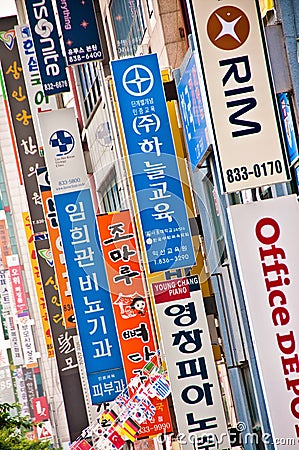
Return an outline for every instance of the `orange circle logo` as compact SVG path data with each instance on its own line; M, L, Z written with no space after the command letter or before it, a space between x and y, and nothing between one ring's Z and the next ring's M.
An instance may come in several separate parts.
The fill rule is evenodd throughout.
M207 25L207 33L212 43L221 50L233 50L243 45L247 39L250 31L250 24L248 18L242 10L233 6L223 6L214 11L209 18Z

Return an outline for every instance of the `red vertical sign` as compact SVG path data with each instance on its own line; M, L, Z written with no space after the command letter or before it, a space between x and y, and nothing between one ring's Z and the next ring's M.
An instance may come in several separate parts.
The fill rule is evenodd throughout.
M98 225L109 286L120 344L126 376L129 383L132 378L141 373L141 369L151 358L155 354L157 347L149 301L146 293L142 271L140 264L135 235L130 212L127 210L119 212L97 216ZM171 431L169 410L167 400L148 399L153 405L148 410L148 420L142 424L138 437L147 436L157 434L165 429Z

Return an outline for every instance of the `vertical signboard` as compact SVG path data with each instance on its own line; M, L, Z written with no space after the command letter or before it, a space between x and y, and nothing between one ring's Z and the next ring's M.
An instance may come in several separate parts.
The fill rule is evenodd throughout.
M51 249L54 266L57 279L61 302L61 307L64 320L65 329L76 328L73 306L65 260L56 211L53 197L49 180L47 168L37 168L37 174L41 198L44 210Z
M298 326L299 320L298 299L299 281L298 277L299 253L298 232L299 212L297 195L286 196L242 205L231 206L228 210L241 278L254 341L256 354L260 369L268 412L275 442L280 443L275 448L283 450L285 436L298 442L299 434L299 395L298 356L297 352L299 339Z
M56 99L52 96L46 96L43 91L33 40L31 34L30 27L27 25L15 26L16 38L23 70L23 74L28 95L28 99L30 106L36 135L40 154L42 151L43 153L42 142L40 134L38 118L37 113L43 111L56 109Z
M46 302L41 280L40 271L38 266L36 252L34 242L34 238L29 215L28 213L24 212L22 214L25 231L26 236L30 262L31 266L33 279L37 297L40 313L41 320L43 329L45 342L48 358L54 357L54 348L52 336L49 324L49 320Z
M11 255L7 257L7 262L10 274L10 279L13 295L15 306L16 313L18 314L28 309L24 287L22 275L22 269L19 262L19 258L17 254Z
M184 132L193 171L203 158L210 144L210 138L208 132L208 127L203 97L204 91L203 81L199 74L197 59L196 55L193 52L185 68L177 87L179 104L183 121Z
M299 154L297 140L297 133L295 130L295 122L293 114L291 107L291 99L289 93L282 93L278 94L278 98L281 116L282 120L282 124L286 141L286 145L289 162L292 165L298 158Z
M157 55L152 54L134 58L112 61L111 65L122 123L137 202L150 273L194 265L195 260L190 229L170 125Z
M156 352L157 348L152 315L149 300L145 289L141 266L139 259L136 239L130 211L124 211L97 216L100 237L114 313L126 375L128 383L135 377ZM149 413L152 408L147 420L143 424L138 434L139 438L156 434L159 428L171 432L171 424L167 400L155 399L148 399Z
M186 443L183 447L187 449L200 448L217 448L221 450L226 450L230 448L229 438L220 388L210 338L198 275L151 284L156 305L162 338L166 356L166 360L179 432L183 434Z
M37 397L32 400L35 422L43 422L47 420L49 420L50 416L49 413L49 409L47 400L48 399L44 396L40 397Z
M36 396L37 395L35 387L33 370L34 369L22 367L25 385L28 400L30 415L31 419L34 419L34 415L33 400Z
M257 1L237 0L221 2L214 0L189 0L192 6L198 40L211 108L217 143L217 147L223 182L224 192L232 192L264 185L288 181L285 162L284 146L274 88L270 72L262 23L259 16L259 5Z
M65 49L67 63L68 65L77 64L82 64L93 61L103 59L102 48L92 0L87 0L79 2L71 0L55 0L57 7L62 33Z
M1 258L4 270L5 269L7 269L7 262L6 257L11 254L11 250L9 237L8 233L7 224L5 219L1 219L0 222L0 246Z
M27 368L33 368L38 366L36 353L34 341L33 337L32 326L35 322L29 318L29 313L25 311L19 314L17 320L21 341L23 351L24 359L24 363Z
M26 88L18 48L16 43L14 27L17 25L17 18L13 16L0 19L0 29L7 38L7 42L0 41L1 55L1 67L5 86L4 93L6 91L18 154L21 166L23 178L27 196L31 220L34 233L45 232L45 221L42 208L40 201L35 171L39 164L45 165L44 160L39 153Z
M92 402L94 404L113 400L123 388L126 382L113 314L112 306L102 254L100 246L97 224L85 166L84 158L74 110L66 109L40 114L40 123L48 171L54 199L74 306L76 320L84 358Z
M8 331L10 342L11 354L13 363L15 366L22 365L24 362L20 343L20 339L18 329L16 325L14 316L10 315L6 315L6 323Z
M16 401L12 379L10 368L9 364L8 366L1 368L0 366L0 393L1 403L7 403L11 404L15 402Z
M37 2L34 0L25 0L25 4L29 21L37 59L44 92L45 95L52 95L70 91L66 70L65 60L61 49L58 31L55 18L52 2L51 0L45 0L42 2Z

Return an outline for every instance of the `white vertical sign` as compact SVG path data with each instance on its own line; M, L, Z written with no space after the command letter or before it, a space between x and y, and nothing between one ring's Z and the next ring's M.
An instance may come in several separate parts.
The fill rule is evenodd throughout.
M152 286L165 353L173 400L179 432L182 433L182 445L185 450L190 450L194 448L216 448L220 450L226 450L230 448L229 439L219 382L216 369L198 276L191 276L167 281L153 283Z
M257 1L239 0L226 1L210 0L190 0L194 14L197 34L212 112L223 179L224 191L229 192L286 181L287 177L285 162L284 147L273 83L271 77L261 22L259 18L259 6Z
M239 268L250 321L257 356L260 368L269 415L275 441L282 442L274 447L282 450L286 448L284 444L286 437L298 442L299 436L299 312L298 303L299 281L298 273L299 261L299 243L298 239L299 211L298 201L295 195L229 207L228 211L237 254Z

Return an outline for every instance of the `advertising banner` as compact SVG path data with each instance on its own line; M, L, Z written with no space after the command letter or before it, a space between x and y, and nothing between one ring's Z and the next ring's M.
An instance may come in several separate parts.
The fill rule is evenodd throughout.
M57 214L72 294L77 326L83 352L90 390L92 403L97 404L113 400L124 387L126 382L110 296L102 253L100 247L97 226L90 189L85 189L81 191L65 193L54 196Z
M37 397L32 400L33 405L35 422L43 422L47 420L49 420L50 416L49 413L49 409L47 400L48 399L44 396L40 397Z
M43 155L43 149L38 120L38 112L53 110L57 108L55 96L46 96L43 91L36 54L30 28L28 25L15 26L16 39L18 46L20 58L22 65L23 73L31 111L38 145L39 151Z
M136 235L129 210L97 216L100 237L113 308L127 381L130 382L157 351L157 347L152 314L149 300L145 289L143 276L138 253ZM167 400L154 399L148 400L153 406L152 419L144 422L138 434L138 438L156 434L159 426L170 432L171 424ZM159 414L155 415L155 410L159 409Z
M5 340L3 327L2 322L2 317L0 314L0 369L9 365L9 361L8 356L7 349L9 346L9 342L6 340Z
M44 92L45 95L52 95L70 91L66 70L65 58L62 53L52 2L51 0L43 0L43 2L37 2L34 0L25 0L25 4L34 45Z
M12 289L14 300L15 309L17 314L18 314L28 309L23 281L22 274L22 269L19 262L19 258L17 254L7 256L7 262L10 275L10 281Z
M68 108L39 114L39 119L44 146L47 151L45 154L51 187L53 195L59 194L65 192L76 191L88 187L88 179L78 126L74 108Z
M183 447L189 450L196 448L217 448L221 450L226 450L230 448L229 438L219 382L211 344L209 332L198 275L174 279L168 281L152 283L152 288L156 305L170 382L173 401L179 431L184 439Z
M55 272L57 279L61 302L61 307L64 320L64 325L66 329L72 328L76 328L72 298L70 290L69 281L65 262L65 258L60 234L54 201L49 180L47 168L37 168L37 175L41 198L43 205L51 248Z
M4 270L5 269L7 269L7 264L6 257L12 253L11 250L9 237L8 233L7 224L5 219L1 219L0 222L0 246L1 258Z
M184 133L190 158L191 166L194 171L198 164L202 160L210 144L211 144L209 135L206 115L207 107L206 99L202 98L205 94L203 80L199 73L199 67L196 56L193 52L181 76L181 78L177 86L178 95L178 99L183 120Z
M102 48L97 23L92 0L85 0L80 2L72 0L55 0L57 7L62 33L66 56L67 65L80 64L103 59Z
M18 401L19 402L21 406L21 410L20 414L23 416L30 416L30 410L27 395L22 367L19 367L14 370L13 374L15 378L16 389L17 393Z
M299 320L298 299L299 281L298 276L299 254L298 230L299 216L299 208L296 194L272 199L229 207L228 210L246 304L257 358L259 365L268 412L274 440L279 444L275 448L281 450L285 448L285 437L298 441L299 435L299 404L298 347L299 337L298 326Z
M284 144L277 103L263 31L258 1L237 0L221 2L217 0L191 0L199 46L211 109L216 139L224 192L232 192L287 181L288 177Z
M289 93L282 93L278 94L278 98L283 127L284 133L286 140L286 145L289 162L291 164L298 160L299 153L298 149L297 138L297 133L295 130L295 123L293 113L291 107L291 99Z
M115 324L105 268L99 241L99 235L91 193L89 186L83 152L74 109L54 111L40 114L40 122L48 170L65 257L66 264L71 290L77 326L84 358L92 402L94 404L113 400L122 389L126 383L121 354Z
M20 336L21 342L24 358L24 363L27 368L33 368L38 366L34 340L33 337L32 326L34 322L29 316L29 313L25 311L19 314L17 320Z
M17 151L16 162L21 165L23 180L26 191L32 227L34 233L45 232L46 227L35 174L36 167L40 165L45 166L44 160L39 152L28 98L20 58L16 41L14 28L17 24L17 18L13 16L11 17L5 17L0 19L0 24L1 36L5 35L7 40L0 41L1 61L1 66L5 89L3 88L4 97L7 97L13 129L13 134L12 139L15 139Z
M146 251L148 265L151 273L194 265L195 261L192 240L172 135L157 55L151 54L134 58L128 58L111 62L113 76L131 170Z
M48 358L54 357L54 347L49 322L48 312L43 289L40 273L38 265L36 252L34 242L34 238L30 220L29 214L25 212L22 213L23 220L27 241L29 256L35 288L39 307L45 342Z
M12 404L14 403L16 399L15 397L13 384L11 374L10 367L8 364L8 366L1 368L0 369L0 377L1 381L0 386L0 393L1 403L7 403Z
M33 369L23 367L22 370L23 370L23 374L28 401L31 419L34 419L34 415L33 400L37 395L36 389L35 386Z
M22 365L24 362L21 346L20 341L19 332L17 327L15 323L15 318L11 315L7 315L5 319L10 341L11 354L13 363L15 366Z

